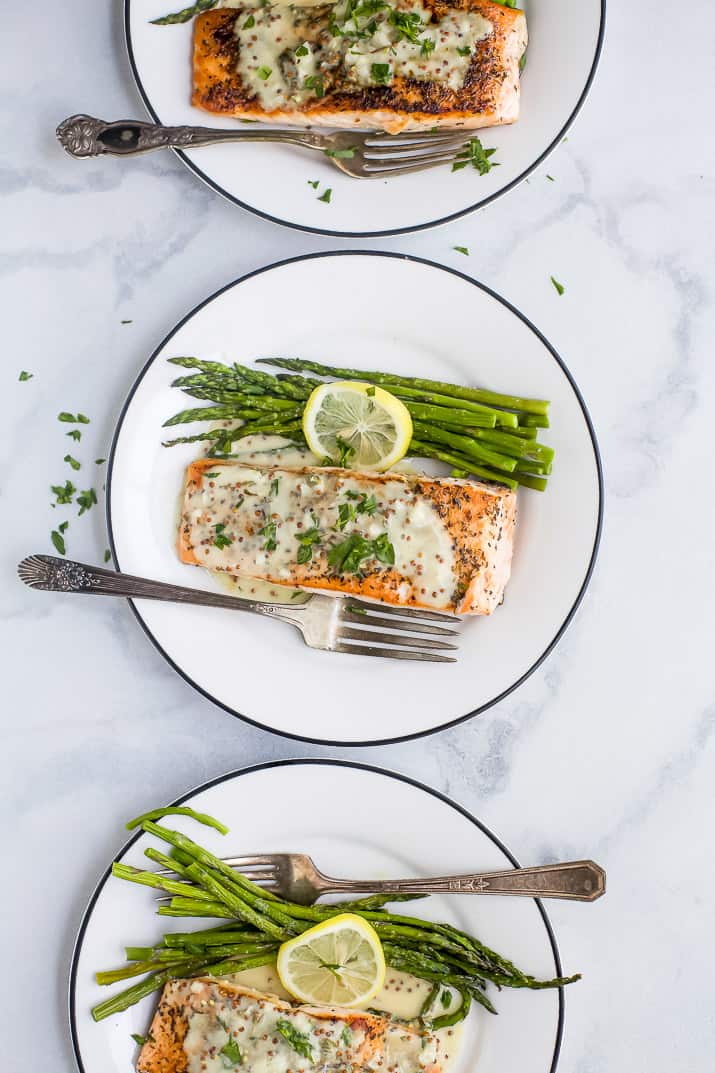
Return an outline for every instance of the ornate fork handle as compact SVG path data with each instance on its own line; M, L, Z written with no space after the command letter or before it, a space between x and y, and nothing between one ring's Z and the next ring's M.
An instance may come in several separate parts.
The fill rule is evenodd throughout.
M323 135L306 131L265 130L261 129L221 130L206 127L180 126L171 127L135 120L109 122L84 114L77 114L66 119L57 127L56 135L65 150L74 158L86 158L107 154L119 156L132 156L164 148L195 148L233 140L283 142L321 150L326 142Z
M19 577L32 588L67 593L78 593L149 599L256 613L298 625L301 620L301 608L278 604L274 605L238 597L159 582L43 554L39 554L23 559L18 568Z
M543 866L469 875L459 875L431 878L388 881L351 882L324 877L325 883L320 883L321 893L366 892L444 893L501 894L559 898L582 901L594 901L605 893L606 879L604 870L593 861L586 860Z

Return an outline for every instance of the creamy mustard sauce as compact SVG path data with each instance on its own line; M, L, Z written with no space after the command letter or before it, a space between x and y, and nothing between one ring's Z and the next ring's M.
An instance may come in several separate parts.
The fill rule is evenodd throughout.
M423 28L416 42L401 37L395 27L384 17L379 23L377 31L370 37L353 43L343 59L349 78L362 87L374 85L373 63L388 64L387 85L393 76L444 83L454 91L462 87L470 62L474 44L491 33L492 23L479 14L467 11L451 11L438 21L432 23L430 11L418 4L398 5L397 10L407 10L419 16ZM358 19L358 26L370 20Z
M453 91L463 86L475 44L493 32L492 22L472 11L450 11L441 19L433 20L432 13L417 0L400 0L377 8L370 0L341 0L336 4L291 4L284 0L264 6L242 6L234 27L239 46L238 71L243 82L265 109L293 109L334 89L348 92L378 85L388 85L395 76L446 84ZM408 16L413 20L405 33L400 27L399 16ZM221 6L236 7L240 5L228 2Z
M273 435L252 435L234 442L232 451L240 460L259 465L272 465L294 467L317 465L319 461L307 447L300 447L281 437ZM235 575L220 571L209 571L219 584L228 592L236 596L266 603L282 602L298 605L309 600L309 594L293 587ZM214 427L226 428L240 424L225 422ZM227 3L223 6L237 6L241 0L236 0L233 4Z
M199 563L209 569L275 582L318 583L331 574L343 572L328 562L332 550L353 538L370 542L376 550L359 563L360 572L371 575L389 570L399 603L415 599L424 605L445 606L450 602L455 584L455 565L452 538L434 506L416 491L414 481L396 476L379 482L342 470L328 469L305 472L275 467L260 468L239 461L210 468L201 481L188 489L181 520L184 541L192 547Z
M234 1040L242 1060L236 1067L244 1073L349 1073L354 1066L372 1073L420 1073L436 1061L444 1070L454 1058L460 1040L460 1026L438 1030L431 1038L408 1033L398 1021L387 1029L384 1045L371 1061L359 1056L367 1036L358 1023L347 1029L345 1020L329 1017L317 1019L297 1010L277 1009L257 996L244 998L236 1005L223 1005L204 1012L189 1013L184 1049L188 1060L188 1073L224 1073L229 1064L221 1052ZM403 1020L415 1020L430 989L429 984L407 974L389 970L383 988L370 1004L370 1009ZM274 965L235 974L227 978L233 983L254 989L262 995L291 1001L279 982ZM301 1055L275 1027L280 1019L301 1035L311 1050L311 1058Z

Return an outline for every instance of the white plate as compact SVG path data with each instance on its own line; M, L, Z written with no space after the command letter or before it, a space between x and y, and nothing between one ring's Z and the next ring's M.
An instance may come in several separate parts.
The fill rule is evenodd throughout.
M555 0L527 0L526 7L530 39L527 63L523 74L521 118L515 125L478 132L485 147L496 147L499 166L483 177L470 167L453 174L448 166L386 181L357 181L343 175L317 153L276 145L222 145L177 153L204 182L235 203L271 220L316 233L354 237L385 235L413 231L447 222L488 203L526 177L560 141L582 105L596 70L604 32L605 0L578 0L578 4ZM181 7L181 0L125 0L125 29L130 62L140 94L151 117L160 123L231 127L232 120L191 107L191 23L173 26L152 26L149 20ZM330 205L318 201L318 192L307 184L313 179L334 190Z
M222 819L232 830L226 838L207 828L199 829L183 817L173 817L166 824L188 834L219 855L261 852L308 852L328 874L387 878L504 869L518 863L496 837L464 810L446 798L402 776L370 767L335 761L306 760L264 765L220 777L179 800ZM125 1073L132 1068L136 1048L129 1034L146 1032L156 1000L153 996L125 1012L95 1025L89 1009L113 991L96 987L94 972L122 965L124 945L147 942L169 930L186 930L187 921L155 917L154 891L109 878L105 872L83 918L73 956L70 983L70 1023L76 1057L82 1073ZM492 995L498 1017L475 1006L466 1023L459 1054L449 1073L554 1073L564 1020L562 990L531 992L506 989ZM474 934L529 973L544 979L562 975L558 952L546 913L536 899L436 895L418 903L420 917L447 921ZM141 867L147 866L143 848L155 841L145 836L132 839L116 859ZM385 817L400 818L386 825Z
M137 379L121 415L111 451L107 493L110 540L119 570L205 589L216 585L207 573L179 562L175 548L178 502L184 468L198 454L193 446L162 448L162 422L191 400L169 386L177 371L165 359L179 355L243 362L261 356L289 355L465 383L481 383L503 392L550 398L553 426L543 438L557 449L554 473L544 494L521 490L513 572L503 605L489 618L468 618L461 629L459 662L453 664L405 663L309 650L292 627L255 617L202 608L137 600L135 612L159 650L189 682L226 709L266 728L316 742L362 744L401 739L433 731L486 708L515 688L540 662L560 636L580 600L594 563L601 522L601 474L595 439L582 398L561 360L533 326L501 299L467 277L427 262L387 254L339 253L295 259L244 277L202 303L167 336Z

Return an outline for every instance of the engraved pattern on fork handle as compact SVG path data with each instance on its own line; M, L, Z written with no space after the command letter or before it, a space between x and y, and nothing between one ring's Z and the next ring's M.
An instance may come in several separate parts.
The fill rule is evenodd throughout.
M30 587L51 591L149 599L256 613L297 625L301 617L301 608L287 605L262 603L240 597L206 591L143 578L52 556L42 554L29 557L20 564L19 575Z
M67 153L76 158L89 158L103 155L132 156L163 148L195 148L230 141L267 141L288 143L314 149L323 149L324 135L307 131L261 130L230 130L193 126L166 126L138 120L126 120L109 122L84 114L78 114L63 120L56 129L56 136ZM103 136L113 132L118 135L118 146L103 140ZM122 133L129 135L122 146Z
M369 892L374 893L445 893L494 894L557 898L593 902L605 893L606 885L605 871L593 861L584 860L537 867L468 875L459 875L420 879L352 883L325 877L325 885L321 882L321 893Z

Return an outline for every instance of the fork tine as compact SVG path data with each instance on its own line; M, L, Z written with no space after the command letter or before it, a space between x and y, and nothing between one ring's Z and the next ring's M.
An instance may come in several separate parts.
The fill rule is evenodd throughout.
M337 642L333 647L332 651L354 655L360 655L407 660L441 662L447 663L456 662L456 658L436 653L411 650L378 647Z
M457 646L447 642L427 638L404 636L398 636L388 633L375 632L368 630L340 626L337 631L337 636L348 640L369 641L385 644L395 644L406 647L433 649L456 650Z
M237 868L261 866L269 866L275 869L275 862L273 856L264 854L265 855L255 855L224 858L224 863Z
M424 623L418 623L411 619L403 621L396 617L374 615L364 612L352 612L348 610L341 615L341 621L385 628L395 630L403 630L415 633L451 636L459 634L457 630Z
M255 880L252 876L248 878L258 886L265 890L276 891L280 889L280 884L273 878ZM165 903L170 902L174 896L170 894L165 894L155 898L155 901Z
M266 871L251 871L244 868L236 868L235 870L239 872L252 882L258 884L262 884L268 881L275 880L276 874L274 870Z
M380 161L378 160L409 159L426 150L434 151L452 149L456 152L464 143L464 136L441 139L438 143L425 140L399 146L390 145L376 146L366 146L363 151L363 157L367 160Z
M449 152L440 154L424 154L420 157L408 162L383 166L375 166L366 161L364 167L364 172L375 177L404 174L424 168L453 162L455 154L455 149Z
M446 622L459 625L461 620L452 614L441 612L436 612L402 606L372 603L351 597L346 600L347 609L361 608L367 611L376 611L384 615L392 615L409 618L421 618L429 621Z
M456 141L464 142L468 140L467 134L463 132L452 131L439 134L429 134L419 133L409 136L390 135L365 138L364 147L367 150L391 151L401 149L411 150L417 147L438 147L444 143L450 143Z

